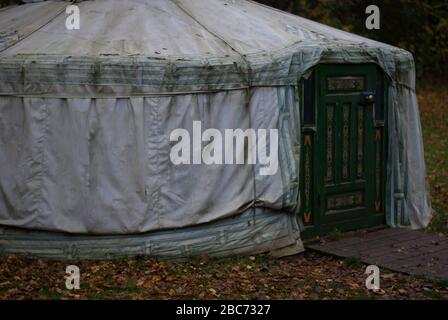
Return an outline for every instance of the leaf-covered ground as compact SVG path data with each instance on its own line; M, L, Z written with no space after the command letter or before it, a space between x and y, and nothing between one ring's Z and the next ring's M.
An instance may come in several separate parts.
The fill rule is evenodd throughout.
M29 260L14 256L0 258L0 299L263 299L448 299L448 281L435 282L385 270L381 271L381 290L375 293L365 288L365 266L356 259L339 259L307 252L298 257L275 259L264 256L217 259L198 258L182 262L174 262L156 261L145 257L108 261L94 262L90 261L70 262L79 266L81 273L81 290L70 291L65 288L65 269L68 263L44 260ZM448 90L441 81L424 85L419 91L419 99L425 144L426 160L433 206L438 213L430 226L433 231L448 234L448 129L448 108L446 102Z
M401 299L409 298L428 299L448 299L448 282L430 282L401 274L382 271L381 278L381 290L375 294L365 288L365 266L354 259L337 259L306 252L300 257L277 259L264 256L216 259L199 258L183 262L171 262L157 261L142 257L111 261L89 262L74 262L81 270L81 290L70 291L65 288L65 272L66 263L37 260L32 261L10 256L0 262L0 297L4 299L16 298L23 299L58 299L62 298L73 299L229 299Z

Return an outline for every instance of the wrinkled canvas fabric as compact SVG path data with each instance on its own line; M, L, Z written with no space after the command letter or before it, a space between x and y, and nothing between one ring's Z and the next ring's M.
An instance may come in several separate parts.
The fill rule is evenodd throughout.
M224 219L232 219L255 207L268 209L273 216L293 216L298 211L300 139L299 95L298 80L319 63L374 63L379 65L390 78L389 97L389 143L387 173L386 217L389 225L419 228L427 225L431 216L424 161L422 135L415 92L414 60L408 52L248 1L196 0L98 0L77 3L81 13L81 30L66 30L65 25L67 1L48 1L0 9L0 225L37 230L83 234L127 234L206 225ZM256 165L173 165L170 161L170 132L178 127L192 131L193 121L201 121L204 128L279 129L279 170L275 175L261 176ZM255 237L248 229L247 237Z
M291 112L294 108L294 88L260 88L251 91L239 90L170 96L119 98L59 98L1 97L0 102L1 144L3 151L0 156L2 167L2 200L0 204L1 224L20 227L77 233L135 233L162 229L183 227L212 221L240 213L257 202L274 209L292 208L296 206L298 161L297 119L291 120ZM280 128L284 138L280 139L280 168L275 175L259 175L259 165L204 165L200 164L174 165L170 158L170 150L177 141L170 141L170 133L179 127L192 132L193 121L201 121L203 129L212 128L222 131L229 128L258 129Z

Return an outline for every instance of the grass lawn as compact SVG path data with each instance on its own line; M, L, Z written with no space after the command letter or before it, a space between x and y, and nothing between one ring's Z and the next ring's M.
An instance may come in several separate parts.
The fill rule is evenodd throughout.
M365 266L357 259L339 259L306 252L300 257L277 259L264 256L217 259L198 258L182 262L156 261L145 257L97 262L73 262L81 269L81 290L69 291L65 288L65 269L67 262L40 260L30 260L12 256L0 258L0 299L149 299L332 299L405 299L409 298L430 299L448 299L448 281L434 282L398 273L381 270L381 291L374 293L365 288ZM426 160L433 207L438 212L430 226L433 231L448 234L448 150L448 110L444 94L448 94L448 89L440 80L420 88L418 93L425 144Z

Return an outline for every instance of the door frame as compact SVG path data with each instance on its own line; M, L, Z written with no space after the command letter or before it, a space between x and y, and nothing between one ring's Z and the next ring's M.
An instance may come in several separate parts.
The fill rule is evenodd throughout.
M300 79L299 85L300 101L301 129L302 134L300 162L300 208L298 217L302 230L302 238L308 239L329 234L336 230L341 232L372 227L385 224L385 197L387 173L387 144L388 138L387 127L388 95L389 81L382 69L377 64L319 64L308 73L308 77ZM377 210L378 195L375 195L375 206L371 215L345 221L337 221L333 223L322 223L319 202L317 188L321 187L322 181L318 146L319 138L318 130L320 97L323 93L321 83L322 70L326 71L333 68L342 71L341 76L349 76L352 69L371 68L375 75L375 101L372 107L372 115L374 139L375 144L374 151L375 156L374 163L374 178L375 192L380 194L380 210Z

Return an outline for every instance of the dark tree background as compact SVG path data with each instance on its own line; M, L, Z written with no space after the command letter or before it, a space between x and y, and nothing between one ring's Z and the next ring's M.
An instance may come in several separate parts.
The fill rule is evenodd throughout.
M409 50L413 53L416 62L418 75L448 75L448 0L442 0L257 0L259 2L338 28L374 39ZM364 11L369 4L376 4L380 9L381 19L381 30L366 30L365 25L365 20L367 16ZM22 2L17 0L0 0L0 6L15 3Z

